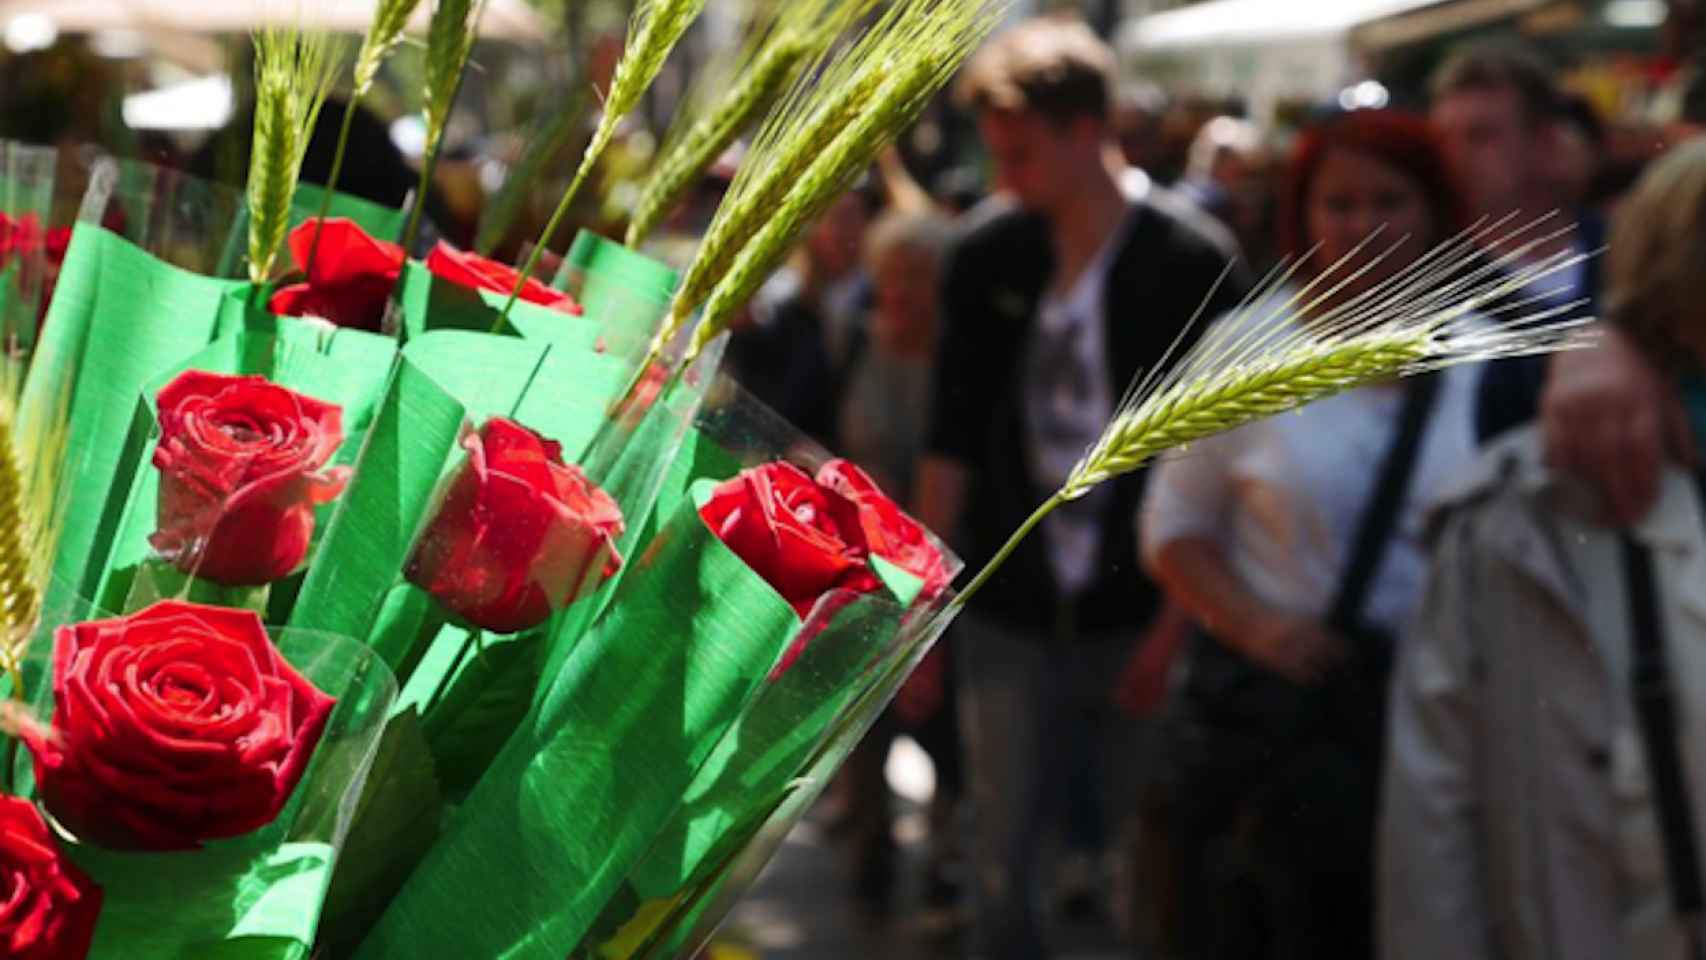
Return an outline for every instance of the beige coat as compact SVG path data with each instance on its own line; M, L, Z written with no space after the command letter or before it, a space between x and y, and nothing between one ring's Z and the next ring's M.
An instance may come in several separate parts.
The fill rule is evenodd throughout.
M1525 432L1492 449L1441 517L1428 590L1417 622L1403 645L1395 678L1381 829L1379 941L1384 960L1683 960L1681 929L1669 908L1662 848L1626 680L1629 648L1624 580L1617 536L1589 521L1586 496L1543 469L1535 436ZM1706 523L1691 477L1675 470L1664 478L1660 501L1633 535L1652 549L1696 828L1706 825Z

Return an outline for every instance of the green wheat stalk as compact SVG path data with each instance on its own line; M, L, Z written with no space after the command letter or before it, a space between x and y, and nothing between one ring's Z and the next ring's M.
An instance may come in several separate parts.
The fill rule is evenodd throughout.
M330 171L316 217L322 225L327 215L332 196L339 180L352 126L358 107L371 88L381 65L401 41L406 24L421 0L381 0L358 51L353 68L353 89L341 124ZM305 269L311 272L320 239L320 227L317 225Z
M20 424L17 384L25 377L22 357L0 359L0 476L0 668L10 679L10 702L20 708L24 704L23 664L28 646L42 619L43 600L50 584L58 537L66 519L71 484L62 481L71 471L65 462L69 448L70 380L61 383L44 416L35 417L27 427ZM4 756L4 783L12 789L18 738L13 736Z
M733 86L693 126L681 142L667 152L644 185L625 237L626 246L638 248L697 180L754 120L775 104L810 50L803 36L789 32L780 34L766 45L750 69L741 73Z
M484 0L436 0L428 31L423 108L426 130L422 167L414 201L404 235L404 249L413 249L442 141L455 100L460 90L463 73L477 35L477 26L484 9Z
M328 35L274 27L255 34L256 113L247 192L250 219L248 248L251 280L258 285L267 281L288 228L290 210L302 163L319 112L331 88L343 48L342 42Z
M881 72L882 80L869 100L827 144L795 141L792 148L811 157L799 178L767 212L751 236L734 255L731 264L704 304L703 314L685 358L688 363L715 337L779 264L800 234L873 160L878 152L916 118L935 93L952 75L960 63L996 23L1001 5L975 0L942 3L926 12L917 33L910 35L918 46L911 57L897 57ZM671 320L678 320L684 297L672 303Z
M944 612L952 617L984 586L1027 534L1059 505L1083 497L1099 484L1139 469L1164 452L1343 391L1462 363L1575 348L1592 342L1583 330L1589 320L1565 318L1578 304L1548 306L1538 296L1520 297L1537 280L1577 266L1588 255L1561 253L1524 263L1563 231L1538 235L1540 220L1504 234L1512 252L1490 260L1478 254L1488 239L1506 230L1511 218L1477 226L1442 244L1366 292L1339 303L1336 298L1348 284L1397 249L1398 243L1359 268L1351 266L1375 238L1371 238L1294 293L1286 293L1299 265L1283 264L1227 318L1212 326L1176 365L1134 383L1103 431L1058 490L1039 506ZM1493 326L1487 319L1500 312L1516 314Z
M656 354L691 317L731 267L735 257L793 185L800 181L817 151L864 112L910 37L903 28L924 11L923 0L903 0L891 7L883 19L835 58L814 85L806 77L766 122L701 241L696 256L683 277L668 316L654 344Z
M777 104L809 64L819 60L846 28L871 9L875 0L795 0L775 21L760 20L753 29L754 39L732 56L730 65L714 64L702 72L703 88L689 95L688 103L698 105L678 112L652 175L644 185L624 242L637 248L675 206L679 199L734 141Z
M498 325L503 323L582 185L609 144L621 120L635 108L685 31L703 10L706 0L640 0L634 13L624 51L615 69L601 118L576 172L521 270L515 286L499 317Z

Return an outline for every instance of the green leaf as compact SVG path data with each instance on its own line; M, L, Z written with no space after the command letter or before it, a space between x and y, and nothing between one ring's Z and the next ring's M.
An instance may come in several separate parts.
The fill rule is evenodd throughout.
M345 847L334 872L318 935L319 946L335 956L347 956L436 839L444 808L435 765L416 712L411 708L392 717L387 725L362 794Z

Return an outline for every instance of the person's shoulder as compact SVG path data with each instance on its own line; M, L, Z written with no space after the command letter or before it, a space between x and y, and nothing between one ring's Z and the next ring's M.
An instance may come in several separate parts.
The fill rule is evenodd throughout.
M1535 533L1544 534L1543 539L1554 540L1563 533L1582 535L1599 528L1597 500L1585 483L1548 465L1540 429L1533 425L1512 430L1486 445L1456 483L1449 485L1432 501L1429 526L1431 536L1451 522L1476 530L1478 540L1497 543L1533 542Z
M987 198L962 216L956 225L955 244L958 251L986 251L1010 249L1015 241L1047 242L1047 226L1041 217L1025 210L1006 197L996 195Z
M1224 265L1240 257L1239 247L1231 231L1222 223L1175 190L1158 184L1151 184L1143 194L1132 201L1157 229L1152 232L1152 242L1163 248L1169 256L1207 256ZM1142 239L1134 236L1133 243Z

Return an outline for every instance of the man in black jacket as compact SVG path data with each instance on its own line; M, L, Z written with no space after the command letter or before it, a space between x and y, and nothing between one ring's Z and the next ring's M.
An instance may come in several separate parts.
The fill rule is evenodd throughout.
M1055 488L1098 434L1133 377L1157 366L1197 313L1210 320L1233 305L1241 284L1220 279L1237 255L1227 232L1123 165L1108 126L1113 53L1080 23L1039 18L997 36L968 66L958 92L975 111L1004 196L977 211L950 260L944 282L944 321L927 458L919 471L921 517L960 548L972 570L980 566ZM1036 892L1041 840L1067 792L1116 780L1099 755L1115 753L1127 773L1137 760L1132 742L1110 743L1113 681L1160 604L1158 590L1137 568L1134 524L1144 479L1140 473L1109 484L1047 519L965 614L957 643L975 816L977 913L974 950L983 957L1045 957Z

